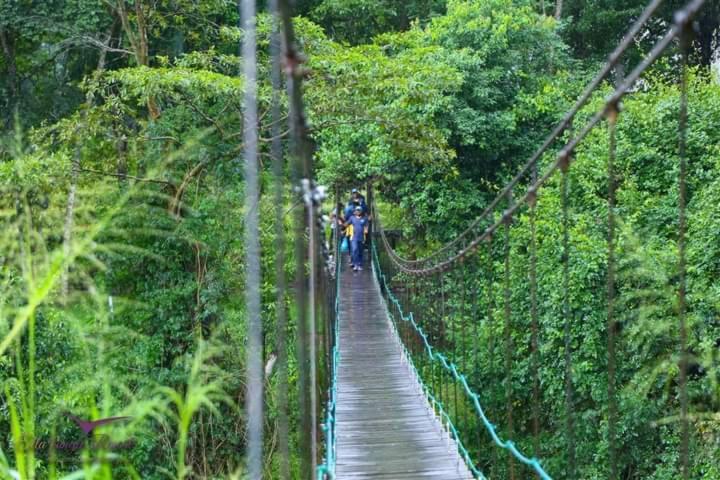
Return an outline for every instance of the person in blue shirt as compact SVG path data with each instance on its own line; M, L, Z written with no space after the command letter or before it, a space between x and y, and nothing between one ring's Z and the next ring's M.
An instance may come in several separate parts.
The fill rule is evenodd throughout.
M354 214L345 222L353 227L352 234L350 241L351 263L354 271L362 270L363 258L363 245L364 237L368 231L368 220L364 215L362 206L356 206L354 210Z
M355 206L357 206L352 201L349 201L344 210L344 215L343 215L345 223L348 224L353 215Z

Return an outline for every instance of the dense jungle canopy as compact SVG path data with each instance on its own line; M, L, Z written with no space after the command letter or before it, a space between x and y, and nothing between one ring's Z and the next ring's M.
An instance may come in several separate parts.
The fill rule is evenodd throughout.
M244 87L239 46L243 36L235 0L0 0L0 340L0 477L89 479L242 478L246 415L243 410L246 331L244 293L242 114ZM304 96L318 182L343 193L373 181L387 228L397 232L406 255L417 258L463 230L525 162L568 109L645 6L645 0L297 0L294 25L305 60ZM676 278L678 47L674 44L624 102L618 128L620 239L621 364L617 366L620 426L617 440L625 479L678 479L677 362L671 353L677 333L673 284ZM690 388L692 479L720 479L720 118L719 49L720 1L708 1L695 25L689 72L688 276L691 365ZM603 301L594 295L605 286L604 210L607 133L599 128L578 151L572 194L572 299L578 310L574 322L578 479L607 479L604 414L606 371ZM274 134L287 139L287 98L281 98L282 127L278 133L271 119L270 43L271 19L262 1L257 25L262 290L267 360L275 349L275 227L270 148ZM564 472L561 420L564 406L558 295L561 271L543 263L537 268L542 315L542 410L547 413L542 458L550 471ZM121 415L133 418L112 430L112 441L132 443L100 460L90 451L54 452L42 441L83 439L64 411L88 418ZM668 0L603 86L603 94L650 49L669 24L673 11L686 2ZM538 250L556 257L561 230L560 186L551 184L539 205ZM269 363L266 394L266 478L280 478L276 378ZM482 357L478 371L488 381L484 401L490 414L501 423L505 388ZM297 427L297 373L293 340L289 340L290 432ZM529 410L528 359L516 365L517 411ZM513 334L520 352L528 352L527 320L520 314ZM294 478L298 478L297 439L290 435L289 462ZM519 422L515 441L529 448L530 426ZM72 244L73 263L68 272L59 267L58 258ZM525 288L511 292L520 312L528 308ZM587 119L603 101L598 93L580 115ZM290 247L284 270L290 279L296 272ZM502 331L489 329L476 341L483 346ZM289 296L289 339L297 325ZM17 448L30 430L35 449ZM513 276L526 275L527 264L513 264ZM281 227L292 232L294 216L286 216ZM518 239L511 248L522 253L527 247ZM517 239L529 226L520 218Z

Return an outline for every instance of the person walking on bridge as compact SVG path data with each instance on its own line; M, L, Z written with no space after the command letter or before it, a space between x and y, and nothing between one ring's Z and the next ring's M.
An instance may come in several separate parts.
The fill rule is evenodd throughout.
M359 205L363 210L363 215L368 215L368 207L366 202L364 196L360 194L357 188L353 188L351 192L351 198L350 202L355 205Z
M368 220L363 211L362 207L358 205L354 209L354 215L349 218L346 223L352 227L350 242L351 264L354 271L362 270L363 260L363 245L364 237L368 232Z
M360 206L362 209L363 216L368 213L368 208L364 197L359 193L358 189L353 188L351 197L346 206L345 211L345 217L347 221L349 219L353 216L355 207Z

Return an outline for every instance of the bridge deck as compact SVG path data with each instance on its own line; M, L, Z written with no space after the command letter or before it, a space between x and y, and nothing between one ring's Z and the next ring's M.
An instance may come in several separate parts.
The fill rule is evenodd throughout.
M393 332L382 299L369 267L360 272L351 272L344 257L341 277L340 336L340 357L338 377L338 401L336 409L337 461L336 477L340 480L381 479L403 480L412 479L458 480L472 478L456 447L433 414L407 364L404 360L399 342Z

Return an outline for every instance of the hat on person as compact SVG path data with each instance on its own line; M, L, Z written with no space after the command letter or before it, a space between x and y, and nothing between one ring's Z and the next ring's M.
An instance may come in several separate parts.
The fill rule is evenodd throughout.
M358 206L355 207L354 211L362 211L363 209L362 207L358 205Z
M358 192L357 188L353 188L351 191L351 193L358 193Z

